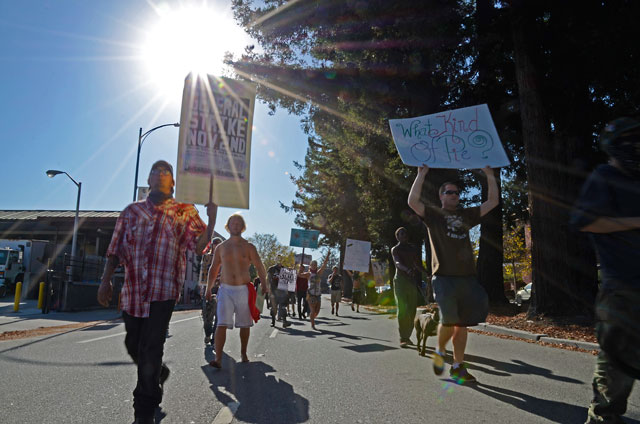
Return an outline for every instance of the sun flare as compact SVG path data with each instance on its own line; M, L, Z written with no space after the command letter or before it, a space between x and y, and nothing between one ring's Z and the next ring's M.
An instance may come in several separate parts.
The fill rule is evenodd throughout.
M157 20L150 26L142 45L142 60L155 90L159 91L168 99L177 99L181 97L184 79L189 72L215 75L219 76L224 68L223 60L226 51L238 55L250 43L250 38L235 22L229 10L215 10L211 7L182 7L178 9L164 8L156 8Z

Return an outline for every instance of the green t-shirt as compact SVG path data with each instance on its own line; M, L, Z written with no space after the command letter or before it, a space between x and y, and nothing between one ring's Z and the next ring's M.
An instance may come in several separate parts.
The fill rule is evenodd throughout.
M432 255L432 275L451 276L476 276L475 262L469 236L469 230L480 223L480 206L452 211L448 211L444 209L430 209L427 215L423 220L428 230Z

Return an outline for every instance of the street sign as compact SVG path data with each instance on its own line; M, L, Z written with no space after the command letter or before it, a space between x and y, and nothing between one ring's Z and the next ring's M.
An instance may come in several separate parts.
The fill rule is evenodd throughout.
M295 229L291 229L290 246L295 247L312 248L314 249L318 247L318 240L320 233L319 231L315 230Z

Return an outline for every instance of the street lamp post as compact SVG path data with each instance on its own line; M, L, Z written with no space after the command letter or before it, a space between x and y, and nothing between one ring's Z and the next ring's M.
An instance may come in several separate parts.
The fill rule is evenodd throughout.
M73 234L72 241L72 250L71 255L74 259L76 255L77 239L78 228L79 214L79 208L81 192L81 187L82 183L76 181L67 173L63 171L55 170L46 170L46 175L51 178L59 174L64 174L77 186L78 190L76 208L75 214Z
M180 123L176 122L177 123L165 124L155 127L148 131L143 134L142 132L142 128L139 129L138 145L137 154L135 175L133 196L133 200L135 203L137 194L138 184L137 186L138 180L139 164L141 149L141 147L144 141L149 134L158 129L169 126L179 127Z

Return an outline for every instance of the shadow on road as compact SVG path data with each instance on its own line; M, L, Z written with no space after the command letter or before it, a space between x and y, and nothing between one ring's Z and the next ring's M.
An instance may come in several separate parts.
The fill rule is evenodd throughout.
M384 345L377 343L371 343L369 344L359 345L347 346L343 346L344 350L345 349L351 350L357 353L362 353L383 352L389 350L396 350L397 348L392 347Z
M345 318L353 320L369 320L371 319L363 316L349 315L339 315L339 318ZM362 314L361 312L360 314Z
M547 419L552 422L559 423L581 423L585 421L587 417L587 407L572 405L564 402L537 398L524 393L498 387L477 383L477 384L467 386L474 389L479 392L495 399L512 405L522 410ZM627 423L640 424L635 420L625 418Z
M558 381L567 383L578 384L584 384L583 381L568 377L553 374L551 370L533 365L514 358L511 362L503 362L494 360L489 358L472 355L465 353L465 361L471 370L478 370L491 375L501 376L506 377L514 374L531 375L536 375ZM427 350L431 356L435 349L427 346ZM451 352L449 351L448 357L451 358Z
M221 414L235 412L235 421L251 423L300 423L309 421L309 400L295 393L292 385L274 375L276 370L263 362L258 361L246 363L239 363L227 355L223 356L221 371L208 365L202 367L203 372L208 378L211 384L211 389L216 397L224 406ZM224 411L225 407L229 410Z

